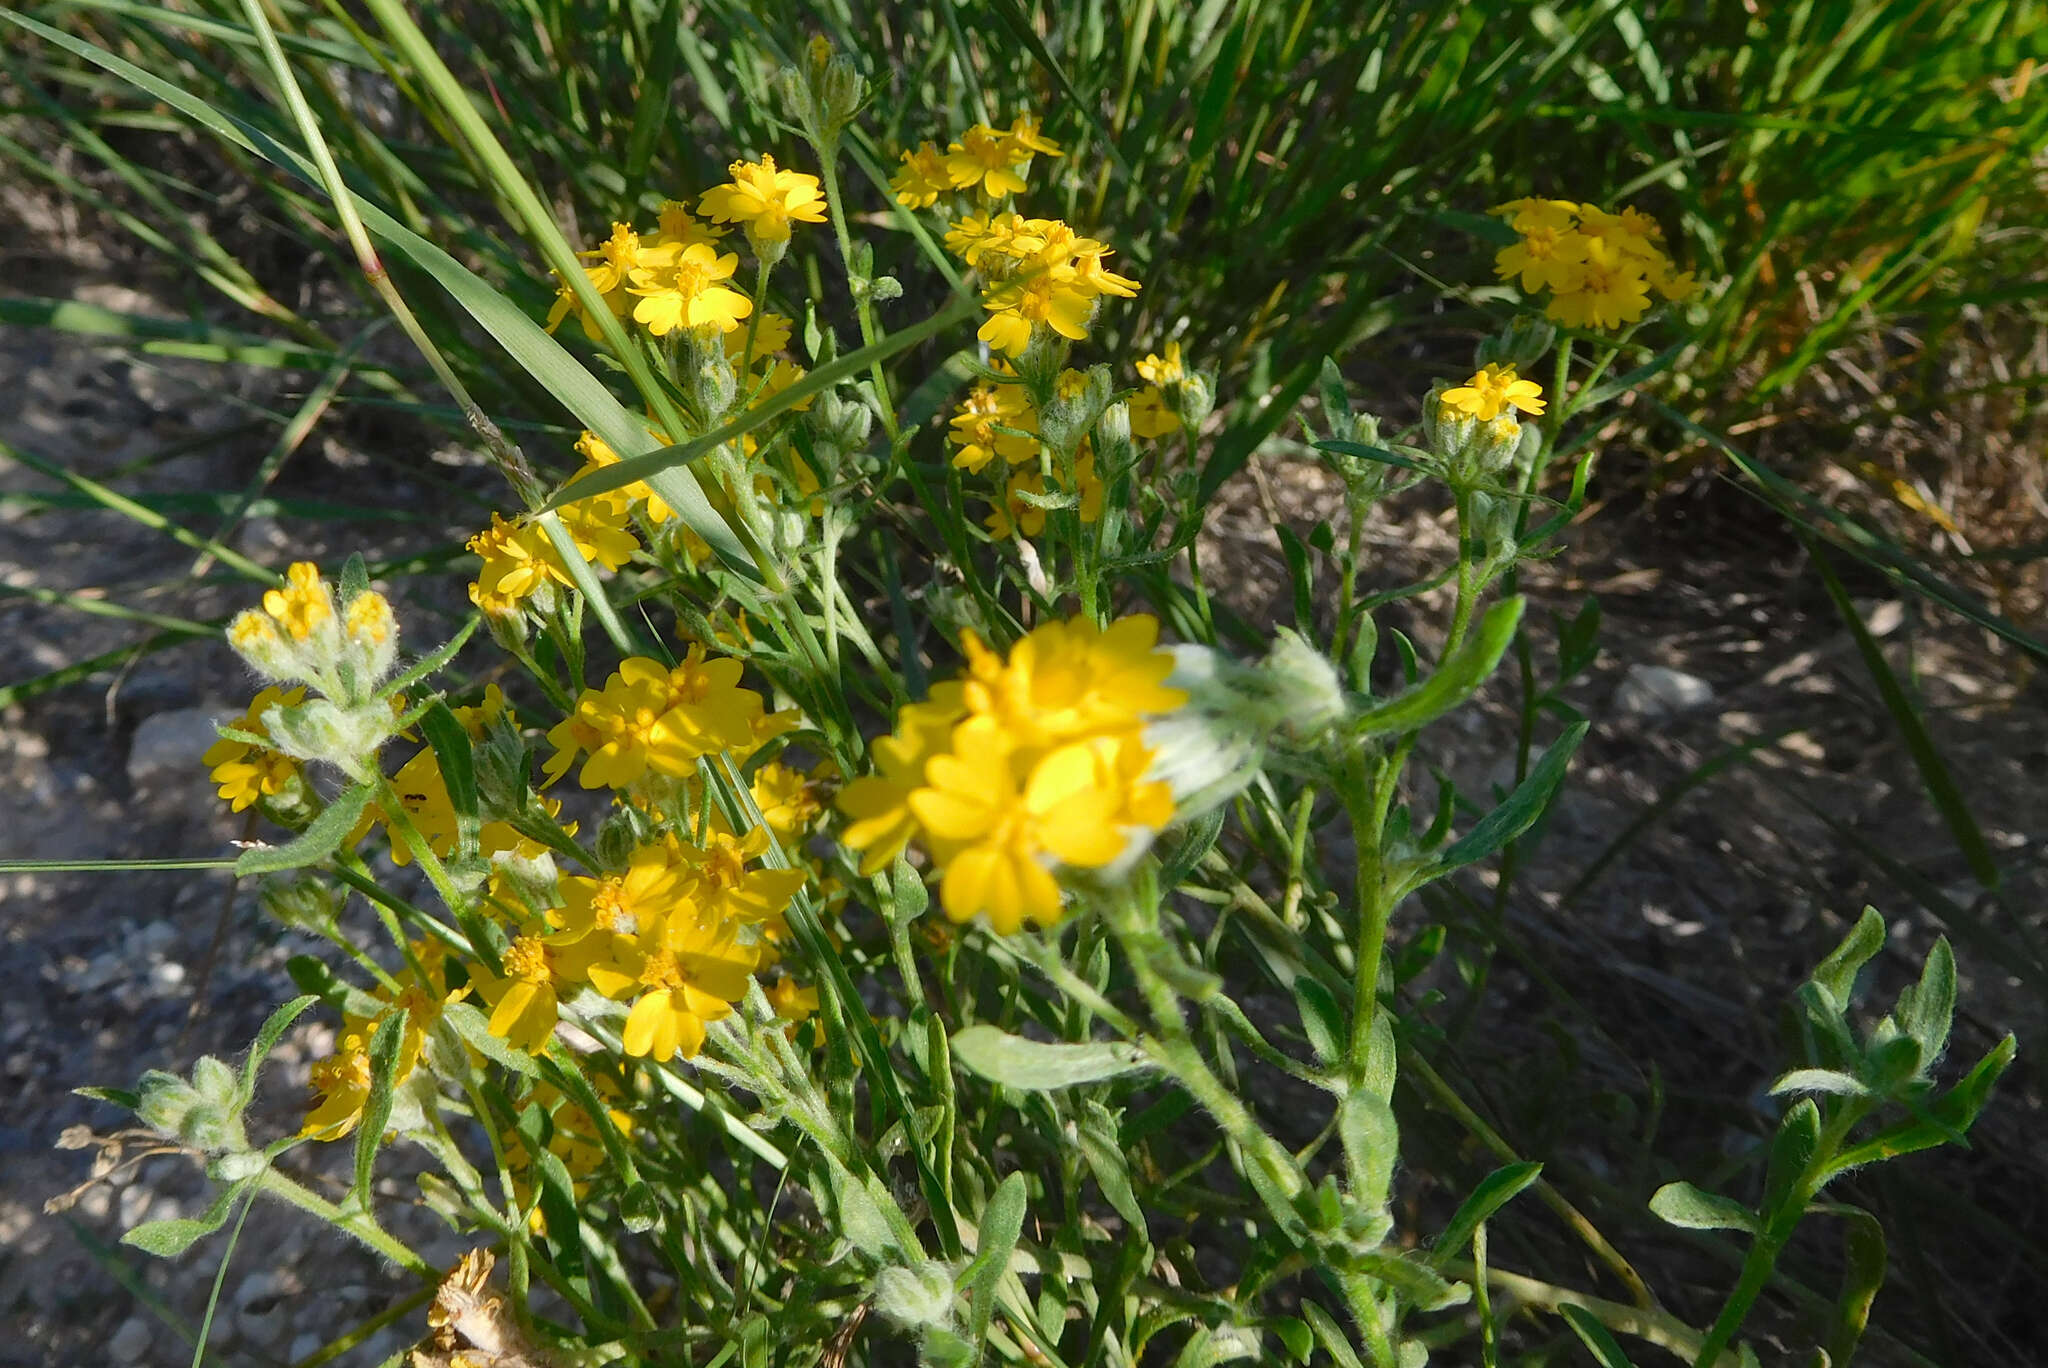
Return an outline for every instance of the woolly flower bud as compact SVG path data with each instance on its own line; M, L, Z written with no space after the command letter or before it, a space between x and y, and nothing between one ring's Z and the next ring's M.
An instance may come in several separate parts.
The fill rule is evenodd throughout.
M1252 781L1271 749L1314 748L1351 713L1351 704L1335 666L1298 634L1282 629L1264 662L1248 667L1211 649L1192 645L1174 646L1175 668L1165 683L1188 694L1188 705L1147 725L1144 742L1156 755L1148 777L1172 787L1178 817L1184 820L1226 802Z
M828 390L819 397L808 418L814 441L818 448L829 448L836 457L862 449L866 444L872 428L873 411L857 398L843 395L836 390Z
M389 703L374 698L356 707L344 707L320 697L294 707L272 706L260 720L279 751L294 758L331 764L356 779L365 779L372 772L376 753L396 730L397 720Z
M1440 380L1433 386L1422 407L1422 429L1425 446L1443 461L1447 469L1458 467L1479 426L1478 419L1442 403L1442 395L1449 386Z
M903 1330L916 1330L943 1327L950 1323L955 1299L954 1277L950 1268L942 1261L926 1260L913 1267L890 1266L877 1273L873 1288L875 1307L885 1317Z
M250 609L236 615L228 629L228 638L231 646L250 666L267 679L281 683L300 678L301 671L296 657L270 617L258 610Z
M1183 423L1191 432L1197 431L1215 407L1214 388L1208 374L1197 372L1185 376L1175 388L1175 408Z
M348 665L353 669L359 687L367 689L387 674L396 662L398 629L389 601L379 592L368 590L355 596L346 607L344 615Z
M215 1153L248 1148L237 1106L238 1081L232 1068L214 1057L203 1056L195 1062L191 1081L159 1070L146 1071L138 1085L137 1117L154 1130L199 1149Z

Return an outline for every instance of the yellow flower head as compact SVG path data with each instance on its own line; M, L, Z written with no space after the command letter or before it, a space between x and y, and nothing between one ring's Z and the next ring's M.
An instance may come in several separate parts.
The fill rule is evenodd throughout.
M334 620L335 614L332 597L315 564L308 562L297 562L288 567L286 588L267 590L263 598L263 608L293 641L303 643L322 627Z
M817 176L777 169L773 157L764 155L759 163L735 161L729 169L734 180L704 193L698 206L701 213L717 222L740 223L754 242L787 242L793 222L823 223L827 216Z
M1143 614L1121 618L1105 629L1084 618L1044 623L1018 642L1003 659L970 634L963 641L969 665L962 699L970 712L995 719L1020 744L1042 746L1094 734L1135 730L1148 717L1173 711L1186 704L1186 694L1163 683L1173 668L1173 656L1157 649L1158 621Z
M977 123L967 130L957 142L952 143L944 161L944 168L952 188L962 190L978 188L990 199L999 199L1022 192L1027 187L1020 171L1028 166L1031 154L1005 133Z
M943 155L931 141L925 141L914 151L907 151L902 154L900 166L891 181L891 189L898 203L909 209L920 209L934 205L939 195L953 189Z
M1549 317L1569 327L1612 329L1637 321L1648 309L1648 276L1644 259L1621 252L1603 239L1588 239L1582 274L1575 289L1554 293L1545 311Z
M1519 377L1514 367L1490 362L1467 381L1465 385L1444 391L1440 401L1446 409L1484 421L1492 421L1508 408L1539 416L1545 409L1541 388L1537 383Z
M223 738L215 742L202 756L202 763L210 767L210 779L218 786L218 796L229 803L232 812L242 812L265 798L277 796L288 788L300 771L299 761L279 752L245 742ZM293 707L305 701L304 686L285 691L273 686L260 690L243 715L230 724L234 729L266 737L270 734L261 718L273 706Z
M965 715L964 691L958 681L936 685L928 701L906 706L899 713L895 733L877 739L870 749L878 772L852 780L838 793L837 808L852 820L840 838L849 848L864 852L859 872L869 876L889 867L917 830L907 805L908 795L924 783L925 762L948 747L954 727Z
M627 289L640 300L633 308L633 318L659 338L680 327L711 328L728 333L753 311L750 298L719 283L731 278L737 266L736 253L718 254L711 245L693 242L664 264L634 271Z
M669 199L662 205L659 215L659 225L654 245L668 247L683 248L696 244L714 245L724 234L724 230L704 223L692 216L683 202Z
M1152 385L1160 387L1181 383L1187 376L1179 341L1166 342L1163 354L1149 353L1135 364L1138 374Z

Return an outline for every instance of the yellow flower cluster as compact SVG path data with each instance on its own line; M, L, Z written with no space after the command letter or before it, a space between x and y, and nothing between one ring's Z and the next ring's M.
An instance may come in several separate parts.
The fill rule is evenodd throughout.
M1504 279L1515 279L1526 293L1551 292L1545 313L1567 327L1613 329L1637 322L1647 310L1652 290L1668 301L1679 302L1693 295L1696 285L1691 272L1679 272L1663 247L1663 231L1653 218L1631 207L1612 214L1588 203L1524 197L1490 211L1506 219L1521 240L1496 254L1496 272Z
M1011 357L1021 356L1039 331L1046 328L1071 341L1084 339L1101 296L1134 297L1140 283L1109 270L1105 263L1112 250L1099 240L1082 236L1062 220L1024 217L1013 212L968 216L956 221L944 235L947 247L991 282L983 290L983 306L989 314L976 336Z
M537 595L567 588L574 583L566 563L543 528L534 522L509 520L493 512L491 527L472 536L465 547L483 561L476 579L469 586L470 601L487 614L503 617L517 614ZM579 501L560 509L561 523L583 560L615 572L641 548L630 519L631 496L622 489Z
M585 756L578 780L584 788L627 789L650 772L678 779L694 775L699 758L727 750L748 751L787 727L787 715L766 715L760 693L739 686L743 666L729 657L708 658L702 644L691 646L683 661L672 667L646 657L627 658L601 689L584 689L573 713L547 734L557 753L543 766L552 783Z
M837 802L850 821L841 837L846 845L864 853L860 868L869 875L887 867L914 837L931 857L947 917L962 924L984 914L998 933L1015 933L1027 922L1049 926L1062 916L1062 893L1052 870L1061 865L1090 869L1113 865L1174 816L1171 789L1147 777L1154 757L1142 738L1146 720L1182 707L1187 696L1165 684L1173 658L1157 648L1158 621L1139 614L1100 628L1084 618L1043 624L1000 657L970 634L964 642L968 667L964 678L937 686L928 701L903 708L895 732L873 743L877 772L847 784Z
M226 629L230 645L261 672L279 682L304 678L336 685L336 671L354 677L349 689L368 687L390 670L397 653L397 623L389 602L377 590L360 590L338 612L334 593L313 562L296 562L288 567L285 586L265 591L261 608L238 613Z
M890 186L898 202L908 209L930 208L942 195L974 190L992 201L1022 192L1026 187L1025 177L1035 156L1062 157L1060 146L1042 136L1037 118L1021 113L1007 130L975 124L943 153L929 140L904 154Z
M727 284L737 268L738 254L716 250L723 230L701 221L682 202L670 201L661 209L657 230L645 235L626 223L614 223L610 238L584 253L584 274L615 316L634 320L658 338L679 330L731 333L754 311L754 300ZM790 237L792 224L825 222L826 212L817 177L778 168L771 156L757 163L733 162L732 181L704 193L696 210L703 218L741 226L758 254L778 256ZM596 318L585 313L570 283L561 280L546 324L550 332L574 312L592 342L601 337Z

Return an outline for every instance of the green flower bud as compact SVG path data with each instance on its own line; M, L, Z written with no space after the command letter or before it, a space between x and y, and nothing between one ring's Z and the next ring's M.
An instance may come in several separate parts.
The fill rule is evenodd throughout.
M911 1267L884 1267L876 1276L872 1291L876 1310L898 1327L907 1330L942 1328L950 1324L955 1300L954 1275L947 1264L929 1259Z

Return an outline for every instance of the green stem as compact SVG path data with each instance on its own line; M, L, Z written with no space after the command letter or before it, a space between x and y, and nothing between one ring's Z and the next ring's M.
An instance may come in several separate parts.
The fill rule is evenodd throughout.
M1651 1307L1633 1307L1595 1297L1520 1274L1489 1266L1482 1273L1488 1286L1526 1306L1554 1313L1564 1306L1577 1307L1611 1330L1645 1340L1689 1362L1697 1359L1702 1340L1700 1332L1666 1312ZM1469 1282L1483 1276L1473 1262L1450 1260L1440 1265L1440 1272ZM1734 1368L1734 1356L1722 1355L1720 1359L1700 1361L1714 1363L1716 1368Z
M367 1212L349 1212L317 1195L274 1169L265 1169L258 1181L261 1191L280 1198L351 1236L385 1258L410 1272L430 1280L438 1279L439 1272L413 1251L383 1230Z
M813 139L813 145L819 154L822 181L830 218L850 284L854 257L852 240L846 219L846 211L836 167L836 140ZM893 398L881 360L877 358L870 367L884 429L893 451L900 445L901 434L897 422ZM871 300L864 288L856 293L855 310L864 345L871 346L881 339L874 317Z
M1815 1196L1826 1182L1831 1164L1850 1130L1868 1109L1852 1100L1844 1103L1823 1131L1811 1156L1777 1208L1765 1214L1765 1222L1747 1252L1737 1283L1694 1358L1695 1368L1709 1368L1734 1338L1775 1269L1776 1261Z

